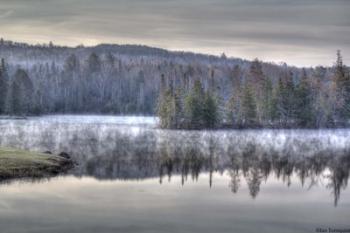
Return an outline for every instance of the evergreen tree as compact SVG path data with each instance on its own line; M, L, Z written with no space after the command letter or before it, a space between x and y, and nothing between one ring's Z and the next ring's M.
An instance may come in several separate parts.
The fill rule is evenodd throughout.
M279 78L277 84L273 90L273 92L271 100L271 113L270 111L271 116L271 120L273 124L280 126L280 125L284 111L285 112L282 99L282 92L284 88L281 78Z
M202 85L200 81L196 80L192 89L185 99L185 108L184 106L186 120L187 124L187 128L192 129L200 129L204 126L203 117L203 107L204 93Z
M169 108L170 108L169 104L171 100L171 98L169 90L167 90L165 76L164 78L164 74L161 75L160 92L157 103L157 108L156 112L160 119L160 125L162 128L166 128L170 127L170 121L169 116L170 118L170 112Z
M173 123L173 128L174 128L178 129L183 127L184 119L184 114L182 96L182 90L179 88L177 88L172 97L172 103L173 109L172 107Z
M267 77L265 77L263 84L262 97L261 101L262 111L262 120L264 124L271 120L272 116L273 106L272 107L273 101L273 93L272 95L273 88L271 80Z
M296 92L296 98L297 103L296 116L298 122L298 126L303 127L309 127L314 125L313 109L312 100L312 93L310 85L305 69L303 69L302 72L302 76L297 87Z
M334 108L334 103L336 98L333 92L334 88L334 85L323 85L323 83L326 78L327 68L319 66L313 70L312 85L311 84L313 110L314 126L318 128L332 126L334 119L333 119L335 115L333 110Z
M91 53L91 54L88 59L87 61L89 72L93 73L98 72L101 70L101 62L99 56L95 53Z
M112 70L115 66L115 59L113 55L111 54L113 53L108 52L110 53L107 53L106 57L106 61L107 65L106 63L108 69Z
M249 84L246 84L244 90L242 98L242 117L246 126L255 126L257 122L256 103L254 97L252 93L251 86L250 88Z
M237 64L234 68L230 77L231 87L231 95L226 105L227 111L226 109L227 114L226 116L228 120L227 124L228 123L234 126L240 124L241 122L241 93L242 95L241 78L242 72L239 66Z
M20 69L18 69L15 74L14 79L12 83L11 90L12 99L11 108L11 113L17 115L26 115L30 113L31 113L32 108L33 86L33 85L27 74L24 70Z
M347 77L346 76L346 68L343 64L343 62L340 50L338 50L337 53L337 59L335 64L334 79L336 83L336 87L339 89L340 93L348 81Z
M8 81L6 68L4 59L1 59L0 74L0 114L4 114L6 111L6 103L8 91Z
M160 119L160 126L163 128L168 128L175 129L182 128L183 126L184 117L182 96L182 92L180 88L177 88L174 92L172 85L168 88L166 86L166 82L163 74L161 78L160 92L158 100L157 110L157 114Z
M236 95L232 94L229 100L227 101L226 106L226 113L227 123L233 126L237 125L240 121L240 109L241 111L240 104L240 100Z
M79 61L75 55L73 54L72 54L65 60L64 65L64 70L67 72L72 72L77 70L78 68L79 70Z
M295 87L293 79L293 73L288 71L287 70L283 77L284 79L284 83L281 81L279 88L280 92L280 111L282 121L285 127L286 126L290 126L293 122L295 118L296 108L297 108L296 104L295 91Z
M336 94L337 102L335 108L336 114L339 120L343 122L348 120L350 116L350 76L346 66L343 63L341 53L338 49L337 54L337 60L334 69L334 78Z
M219 119L218 112L218 108L216 102L216 101L210 92L206 92L204 101L203 110L203 118L204 124L206 128L212 128L216 127L217 124Z
M268 89L267 79L264 74L262 69L262 65L260 61L256 58L251 64L249 71L249 74L248 79L252 94L255 99L256 103L256 112L258 121L261 122L266 119L266 105L270 105L266 101L269 97L269 93L266 92Z
M249 72L249 74L251 78L250 82L256 82L254 83L261 84L264 80L264 74L262 70L262 66L261 62L257 59L255 59L251 64Z

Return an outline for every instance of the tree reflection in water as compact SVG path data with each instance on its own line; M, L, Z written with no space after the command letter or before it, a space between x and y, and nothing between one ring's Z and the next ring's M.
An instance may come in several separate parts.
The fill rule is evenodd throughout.
M201 173L209 173L209 187L213 184L213 172L228 173L231 179L228 186L233 193L238 193L243 181L247 183L252 198L257 198L260 190L261 183L274 176L288 186L292 185L292 176L297 176L300 180L301 185L310 188L325 179L328 183L326 187L334 194L334 205L337 206L340 196L341 190L346 188L349 177L350 159L350 147L333 147L328 138L319 140L318 136L304 138L302 132L296 135L280 132L275 135L273 130L266 135L252 132L226 131L201 132L195 131L173 131L137 128L133 131L128 127L123 127L99 124L83 126L79 124L67 126L61 123L41 124L37 123L32 125L25 125L17 124L6 126L2 125L2 134L0 138L0 145L12 146L41 151L49 150L55 153L66 151L80 164L71 173L76 176L92 176L98 179L141 179L159 177L160 183L164 182L164 178L170 181L173 174L180 175L183 186L188 179L196 181ZM277 140L284 138L282 142Z

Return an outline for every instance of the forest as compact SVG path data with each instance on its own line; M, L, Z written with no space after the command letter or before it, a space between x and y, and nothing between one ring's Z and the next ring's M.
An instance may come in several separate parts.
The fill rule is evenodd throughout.
M248 128L302 128L347 127L350 115L350 76L348 67L344 64L339 50L334 65L330 67L298 68L283 63L279 64L263 62L257 59L250 61L237 58L229 58L224 54L217 56L198 54L187 52L177 52L137 45L112 45L104 44L91 47L67 47L57 46L52 43L40 45L32 45L0 39L0 114L18 116L63 113L127 114L138 115L159 115L160 127L175 129Z
M161 126L165 128L186 129L195 129L225 127L244 128L255 128L259 127L270 128L309 128L332 127L343 127L348 125L350 114L350 76L349 71L343 63L340 51L338 51L336 62L328 79L321 76L322 68L315 69L310 77L305 68L301 69L299 77L295 79L292 72L287 69L274 81L263 72L261 62L257 59L252 62L247 75L242 77L242 72L239 66L234 67L231 78L231 93L229 99L225 100L222 95L221 87L216 84L214 73L210 75L208 88L204 88L199 78L195 80L193 86L189 86L186 82L181 86L174 88L172 84L166 88L164 76L162 78L157 110Z

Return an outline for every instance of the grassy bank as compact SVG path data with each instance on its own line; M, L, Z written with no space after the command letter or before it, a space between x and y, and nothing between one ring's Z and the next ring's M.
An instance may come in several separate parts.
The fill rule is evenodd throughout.
M56 175L61 172L65 171L72 167L72 163L71 160L62 157L49 154L39 153L7 148L0 148L0 179L5 179L31 177L44 177Z

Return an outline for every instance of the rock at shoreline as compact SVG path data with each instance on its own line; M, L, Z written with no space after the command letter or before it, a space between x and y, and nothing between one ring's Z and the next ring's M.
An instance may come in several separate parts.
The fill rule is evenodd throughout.
M62 152L58 155L62 157L70 160L71 158L71 157L68 153L64 152Z

